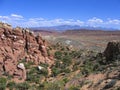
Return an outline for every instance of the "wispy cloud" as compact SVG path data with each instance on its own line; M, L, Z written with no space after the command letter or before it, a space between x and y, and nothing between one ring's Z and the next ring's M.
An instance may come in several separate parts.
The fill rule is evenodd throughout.
M12 25L15 27L15 26L28 27L40 27L49 26L64 25L73 25L86 26L99 27L116 28L120 29L120 20L118 19L109 19L111 18L104 20L103 20L100 18L95 17L91 18L86 21L82 21L78 19L79 20L71 19L67 19L57 18L53 19L49 20L51 19L47 19L40 17L36 18L30 17L32 18L25 18L24 16L16 14L13 14L5 16L0 16L0 21L11 24Z
M16 18L23 18L23 16L15 14L11 14L11 17Z
M9 21L20 20L24 20L24 17L20 15L14 14L12 14L8 16L0 16L0 20Z
M120 20L114 19L113 20L109 19L108 22L108 24L113 24L120 25Z

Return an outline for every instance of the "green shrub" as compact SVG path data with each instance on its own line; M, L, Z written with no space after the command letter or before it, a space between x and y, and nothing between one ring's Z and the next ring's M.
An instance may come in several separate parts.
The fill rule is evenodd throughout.
M66 73L70 73L70 69L68 68L64 68L66 69L61 69L61 74L62 72Z
M55 56L56 59L61 60L62 58L62 52L60 51L56 51L54 56Z
M46 63L40 63L39 65L45 68L47 68L49 65Z
M44 90L61 90L59 85L55 83L46 83L44 87Z
M66 49L63 47L62 46L61 51L64 51Z
M0 77L0 90L5 90L6 88L7 79L6 78Z
M16 84L15 82L9 82L7 85L7 87L11 90L13 90L15 88Z
M54 67L58 68L62 68L63 66L62 62L61 64L62 61L56 60L55 62L55 66Z
M93 63L89 60L86 60L83 66L81 71L83 75L87 75L93 72L94 67Z
M28 73L28 74L32 74L37 73L38 69L37 71L37 67L32 67Z
M31 70L27 72L27 80L26 78L27 81L32 82L39 83L41 75L42 76L47 77L48 75L48 70L45 68L44 68L41 70L40 71L37 67L33 67L30 69Z
M62 60L64 65L66 66L64 67L71 65L72 61L72 59L70 55L65 55L67 56L64 56Z
M61 70L58 68L53 67L52 70L52 76L56 76L61 73Z
M63 78L64 83L67 83L69 81L68 78Z
M44 84L39 84L39 87L38 85L37 90L44 90L45 84L43 83Z
M48 74L48 70L45 68L41 69L43 70L38 71L38 74L40 74L44 76L47 76Z
M30 69L31 65L35 64L34 63L30 61L24 63L26 69Z
M26 81L37 83L39 83L39 81L40 75L28 74L27 77Z
M40 73L39 75L37 67L33 67L30 69L31 70L27 72L27 79L26 80L30 82L32 82L39 83Z
M72 86L67 90L80 90L79 87Z
M25 83L20 83L16 84L16 90L28 90L30 86L27 82L23 82Z
M79 51L75 50L77 51L72 51L70 52L70 56L73 58L80 58L82 53L82 50L77 50Z

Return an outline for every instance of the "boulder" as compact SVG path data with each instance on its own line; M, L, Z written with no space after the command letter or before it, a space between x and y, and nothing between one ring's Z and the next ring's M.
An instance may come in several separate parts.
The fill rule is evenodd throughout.
M25 67L23 63L20 63L16 66L19 68L23 70L25 69Z
M26 80L26 71L25 67L23 63L19 63L17 66L18 68L22 70L22 74L20 73L23 80Z
M38 65L38 69L41 70L45 67L39 66Z
M110 62L116 60L116 59L120 59L120 41L111 41L113 42L109 42L107 45L106 50L105 48L104 54L106 58L106 59L109 63L110 60Z

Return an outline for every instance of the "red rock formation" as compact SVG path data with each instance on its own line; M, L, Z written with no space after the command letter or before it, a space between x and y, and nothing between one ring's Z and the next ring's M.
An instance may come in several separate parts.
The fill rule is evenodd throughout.
M25 29L18 27L14 29L11 28L11 26L6 24L2 23L0 27L0 75L4 72L5 72L10 75L16 76L16 77L20 78L20 77L25 79L25 76L23 76L25 72L20 70L17 66L19 63L19 61L25 58L27 62L28 61L31 61L35 63L35 64L39 64L40 62L44 63L53 64L53 60L51 60L48 56L46 48L47 48L45 41L44 41L40 35L36 36L30 31L27 29Z

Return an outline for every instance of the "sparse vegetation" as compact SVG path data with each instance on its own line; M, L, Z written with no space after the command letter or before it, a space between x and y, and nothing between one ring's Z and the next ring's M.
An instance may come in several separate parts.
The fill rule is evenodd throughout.
M49 78L48 76L48 72L47 67L48 69L49 65L45 63L41 63L38 65L43 67L44 68L40 70L36 67L34 67L34 63L32 62L26 62L26 60L24 59L20 61L20 62L24 63L27 70L27 77L26 81L28 82L16 84L15 82L8 82L7 84L7 88L10 88L8 89L13 90L15 87L16 89L17 90L54 90L64 90L66 85L67 84L73 79L74 81L74 78L78 78L79 79L84 77L88 77L90 75L94 73L94 74L99 73L103 73L103 71L107 70L107 66L105 65L109 65L106 61L106 60L103 54L98 52L97 54L97 52L80 50L73 50L65 49L68 47L64 47L59 45L59 47L56 47L57 48L54 54L56 61L55 59L55 63L52 67L51 65L52 74ZM68 89L69 90L80 90L84 85L88 85L89 88L93 87L92 86L96 87L100 85L104 80L105 79L101 79L95 84L91 81L86 80L78 82L80 83L72 86L70 85ZM109 82L104 88L110 88L114 86L116 82L116 81L112 80L114 81ZM47 81L47 79L51 78L52 77L54 81ZM78 71L80 70L80 72L74 75L73 76L72 72L74 73ZM114 67L118 66L114 62L112 66ZM6 86L3 85L2 87L3 89L4 90ZM60 80L57 80L59 76ZM119 88L115 89L118 90L119 90ZM71 77L73 78L68 78ZM55 50L55 46L54 48Z
M72 86L68 89L71 90L80 90L79 87Z
M60 90L61 87L57 84L55 83L45 83L44 85L44 89L42 90Z
M15 89L18 90L28 90L30 86L27 82L23 82L25 83L20 83L16 84Z
M55 44L48 47L45 44L44 46L45 40L39 39L41 40L37 40L34 36L32 40L36 39L37 44L32 46L31 42L30 42L26 44L30 44L29 47L34 47L30 49L38 48L36 49L39 49L31 53L32 50L29 50L25 51L28 55L24 58L14 62L14 58L9 60L13 61L11 65L11 74L10 72L6 70L7 67L9 71L9 67L5 66L10 63L6 62L8 59L13 57L7 57L0 59L4 61L0 63L0 65L2 73L0 72L1 77L0 78L0 90L7 90L5 89L12 90L81 90L79 89L86 90L95 90L100 89L98 90L107 89L111 89L119 90L120 88L119 86L120 80L119 81L120 75L120 69L119 71L120 65L120 59L119 48L115 49L113 48L109 50L106 53L101 51L98 50L98 47L100 47L100 50L103 44L103 42L105 46L105 41L101 42L100 40L99 42L99 38L93 40L90 38L96 38L94 37L89 38L87 37L82 35L78 37L74 36L74 40L72 37L73 36L72 34L69 38L63 37L57 38L58 41L54 43ZM16 66L20 64L18 63L22 63L21 66L25 66L24 68L26 73L24 75L26 79L23 78L21 78L24 70ZM17 81L16 77L20 77L20 79L21 83L16 83L15 80ZM8 52L6 48L2 48L1 50ZM98 45L94 42L98 41L100 45ZM26 50L27 49L29 48L25 46ZM32 33L30 33L30 36L32 36ZM37 45L39 41L40 45ZM117 47L120 45L116 44L116 45ZM91 49L87 47L89 47L90 44ZM12 66L13 65L15 65L15 68L13 67ZM2 53L1 57L4 56ZM83 39L87 40L85 41L85 43ZM88 43L85 45L86 41ZM91 43L88 42L91 40ZM110 50L111 54L109 55ZM26 78L26 74L27 74L27 78ZM23 30L22 33L24 32ZM35 56L38 55L37 57ZM20 56L15 56L18 57ZM42 62L43 59L43 64ZM21 81L23 80L24 82Z
M0 77L0 90L5 90L6 88L7 83L7 79L3 77Z
M12 81L13 82L8 82L7 87L11 90L15 89L16 87L16 83Z

